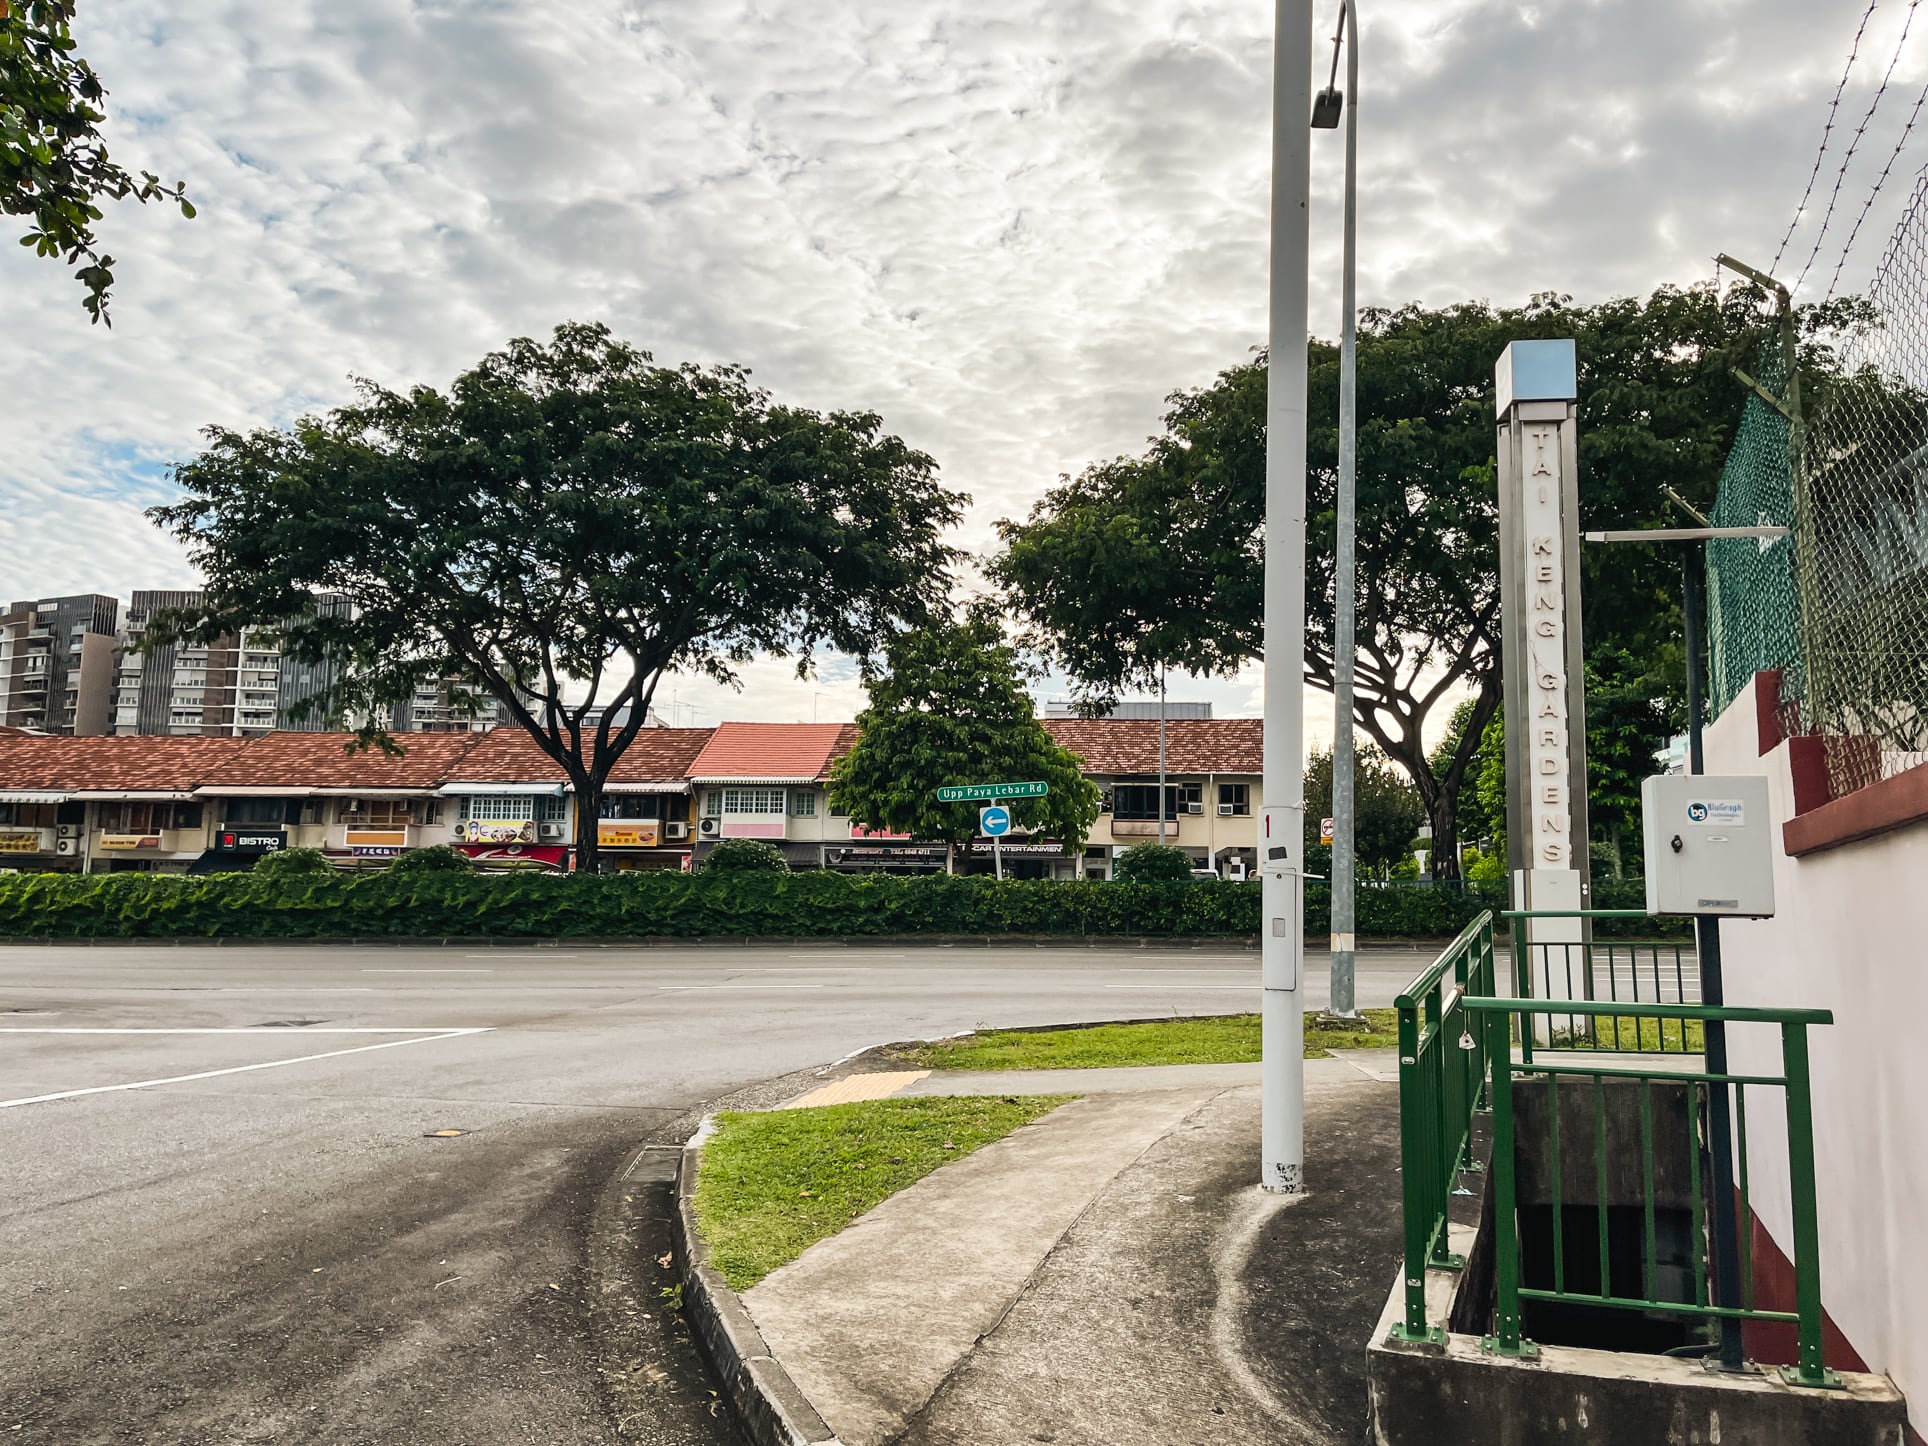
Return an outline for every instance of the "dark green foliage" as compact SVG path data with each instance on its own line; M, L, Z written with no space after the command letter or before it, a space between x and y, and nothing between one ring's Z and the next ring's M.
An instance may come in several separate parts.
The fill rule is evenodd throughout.
M1355 752L1354 779L1355 856L1361 873L1382 877L1412 856L1411 841L1428 816L1416 788L1377 751L1369 745ZM1333 753L1329 750L1312 755L1305 776L1307 849L1319 844L1322 819L1332 815ZM1326 845L1323 862L1329 866L1330 850ZM1309 872L1327 872L1325 868L1313 869L1308 861Z
M1190 879L1193 866L1189 855L1179 848L1152 842L1145 842L1128 847L1114 860L1114 880L1133 883L1156 883Z
M1257 937L1260 918L1260 884L1205 881L1159 883L999 881L986 877L847 875L818 870L789 873L473 874L333 872L277 878L251 873L196 876L29 874L0 875L0 937L205 938L582 938L937 935L996 936L1164 935ZM1483 908L1501 908L1502 888L1485 889L1377 887L1358 891L1358 931L1362 936L1444 938L1455 934ZM1640 880L1603 881L1594 895L1597 907L1641 907ZM1328 890L1316 883L1306 890L1306 930L1312 938L1329 932ZM1602 938L1683 932L1678 926L1637 920L1601 926Z
M333 867L324 852L317 848L291 848L269 853L257 860L252 871L260 877L272 878L331 873Z
M1550 294L1513 309L1479 303L1364 311L1358 337L1358 727L1413 779L1431 818L1443 876L1458 871L1458 803L1500 699L1493 365L1510 340L1572 336L1579 344L1581 527L1628 527L1672 521L1661 487L1672 484L1698 506L1709 507L1745 393L1730 368L1751 361L1763 331L1760 291L1704 285L1582 307ZM1100 462L1049 491L1025 520L999 524L1008 550L990 564L1036 644L1096 698L1115 694L1150 655L1199 672L1229 672L1259 654L1267 369L1263 358L1227 369L1211 386L1174 394L1164 430L1141 455ZM1624 546L1583 549L1583 637L1651 661L1647 697L1679 691L1679 559L1662 548ZM1307 679L1331 689L1339 350L1316 340L1310 345ZM1801 310L1805 363L1824 373L1836 365L1819 341L1858 306L1838 300ZM1424 743L1432 711L1468 689L1475 695L1450 752L1430 754Z
M423 385L402 394L362 381L358 402L277 430L207 429L207 450L174 471L184 499L149 514L183 543L207 582L198 606L158 613L145 636L148 647L271 625L294 658L338 663L334 685L310 702L325 717L372 716L428 683L457 678L456 702L492 695L567 777L577 797L575 850L579 868L595 869L602 788L645 720L661 675L672 670L729 682L753 656L791 657L804 672L824 649L867 659L903 626L919 624L947 602L956 551L942 539L965 501L940 485L934 461L887 432L873 413L807 411L778 404L736 366L662 366L600 325L562 324L546 344L519 337L457 378L445 394ZM353 606L317 610L314 593L339 594ZM397 746L371 725L364 742Z
M716 844L702 861L701 870L723 873L784 873L789 871L789 866L781 850L771 842L759 839L739 838L723 840Z
M398 856L390 867L388 872L406 875L421 873L466 874L474 872L474 866L469 856L446 844L406 850Z
M939 803L936 789L961 784L1044 781L1050 789L1044 798L1005 800L1017 829L1078 849L1099 813L1099 790L1081 773L1079 757L1058 744L1038 721L1015 652L1006 641L998 616L982 603L957 620L945 620L899 636L887 645L884 669L867 679L869 705L857 720L863 731L856 745L832 767L831 804L867 827L957 844L977 835L980 803Z
M107 301L115 258L97 252L93 225L103 216L100 200L173 200L188 219L196 214L180 183L168 188L151 172L131 173L110 159L98 127L106 118L98 108L107 93L98 76L78 53L69 29L77 7L73 0L19 0L0 4L0 213L31 217L31 228L20 242L42 256L64 256L88 294L82 300L93 322L109 321Z

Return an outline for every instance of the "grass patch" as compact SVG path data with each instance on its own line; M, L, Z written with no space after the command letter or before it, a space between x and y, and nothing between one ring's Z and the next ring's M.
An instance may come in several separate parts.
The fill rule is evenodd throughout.
M1571 1028L1556 1028L1551 1031L1549 1048L1583 1051L1702 1053L1705 1047L1703 1023L1698 1020L1663 1019L1655 1017L1598 1017L1591 1019L1573 1018Z
M716 1134L706 1143L694 1201L698 1224L711 1252L711 1262L733 1289L743 1291L916 1180L1046 1114L1073 1095L889 1099L773 1112L726 1112L716 1117Z
M1256 1013L1033 1032L990 1030L898 1050L896 1057L922 1068L984 1070L1072 1068L1256 1062L1261 1058L1260 1018ZM1309 1058L1322 1057L1330 1049L1396 1047L1396 1013L1389 1009L1368 1009L1357 1026L1320 1028L1316 1019L1308 1017L1303 1054Z

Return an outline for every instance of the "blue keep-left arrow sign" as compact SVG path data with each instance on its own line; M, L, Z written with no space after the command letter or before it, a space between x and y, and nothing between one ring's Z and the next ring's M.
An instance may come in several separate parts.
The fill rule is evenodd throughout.
M980 809L980 832L988 837L997 838L1008 833L1012 825L1012 818L1009 809L1002 805L992 805Z

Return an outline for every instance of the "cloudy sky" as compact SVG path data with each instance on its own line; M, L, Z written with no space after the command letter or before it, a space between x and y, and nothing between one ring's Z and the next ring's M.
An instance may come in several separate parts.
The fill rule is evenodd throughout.
M100 239L119 260L113 331L90 326L61 267L0 246L0 334L8 361L0 423L0 594L11 597L191 584L183 555L142 518L205 424L277 424L347 398L349 374L438 385L511 335L543 335L562 318L603 319L663 360L740 361L786 401L874 409L975 498L963 544L983 548L995 518L1020 514L1060 473L1143 444L1172 389L1199 384L1264 340L1271 6L1262 0L574 0L565 6L471 0L83 0L76 34L109 88L116 159L186 181L200 218L124 205L110 210ZM1361 301L1514 301L1553 288L1587 301L1710 277L1719 249L1766 265L1794 215L1862 8L1861 0L1369 0L1363 26ZM801 683L776 663L752 668L742 695L674 684L681 719L849 717L861 698L847 668ZM1928 77L1928 18L1922 19L1849 172L1815 274L1824 288L1840 245ZM1805 260L1842 151L1901 40L1905 0L1879 0L1843 101L1835 148L1789 254ZM1313 326L1336 332L1338 140L1322 132L1315 147ZM1928 150L1928 133L1909 144L1848 261L1844 285L1864 279ZM1173 690L1256 712L1256 675ZM1317 0L1319 34L1330 34L1337 0Z

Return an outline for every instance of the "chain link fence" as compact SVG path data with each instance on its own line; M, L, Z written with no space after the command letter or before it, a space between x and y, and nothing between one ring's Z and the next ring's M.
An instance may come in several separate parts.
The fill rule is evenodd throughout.
M1868 290L1872 316L1838 345L1839 373L1815 398L1790 395L1785 341L1774 339L1763 350L1759 380L1782 404L1750 396L1722 477L1714 522L1722 526L1786 525L1792 532L1785 540L1722 540L1708 545L1712 693L1716 709L1726 707L1760 669L1780 669L1785 731L1824 737L1832 794L1840 796L1928 760L1928 170L1923 171Z

